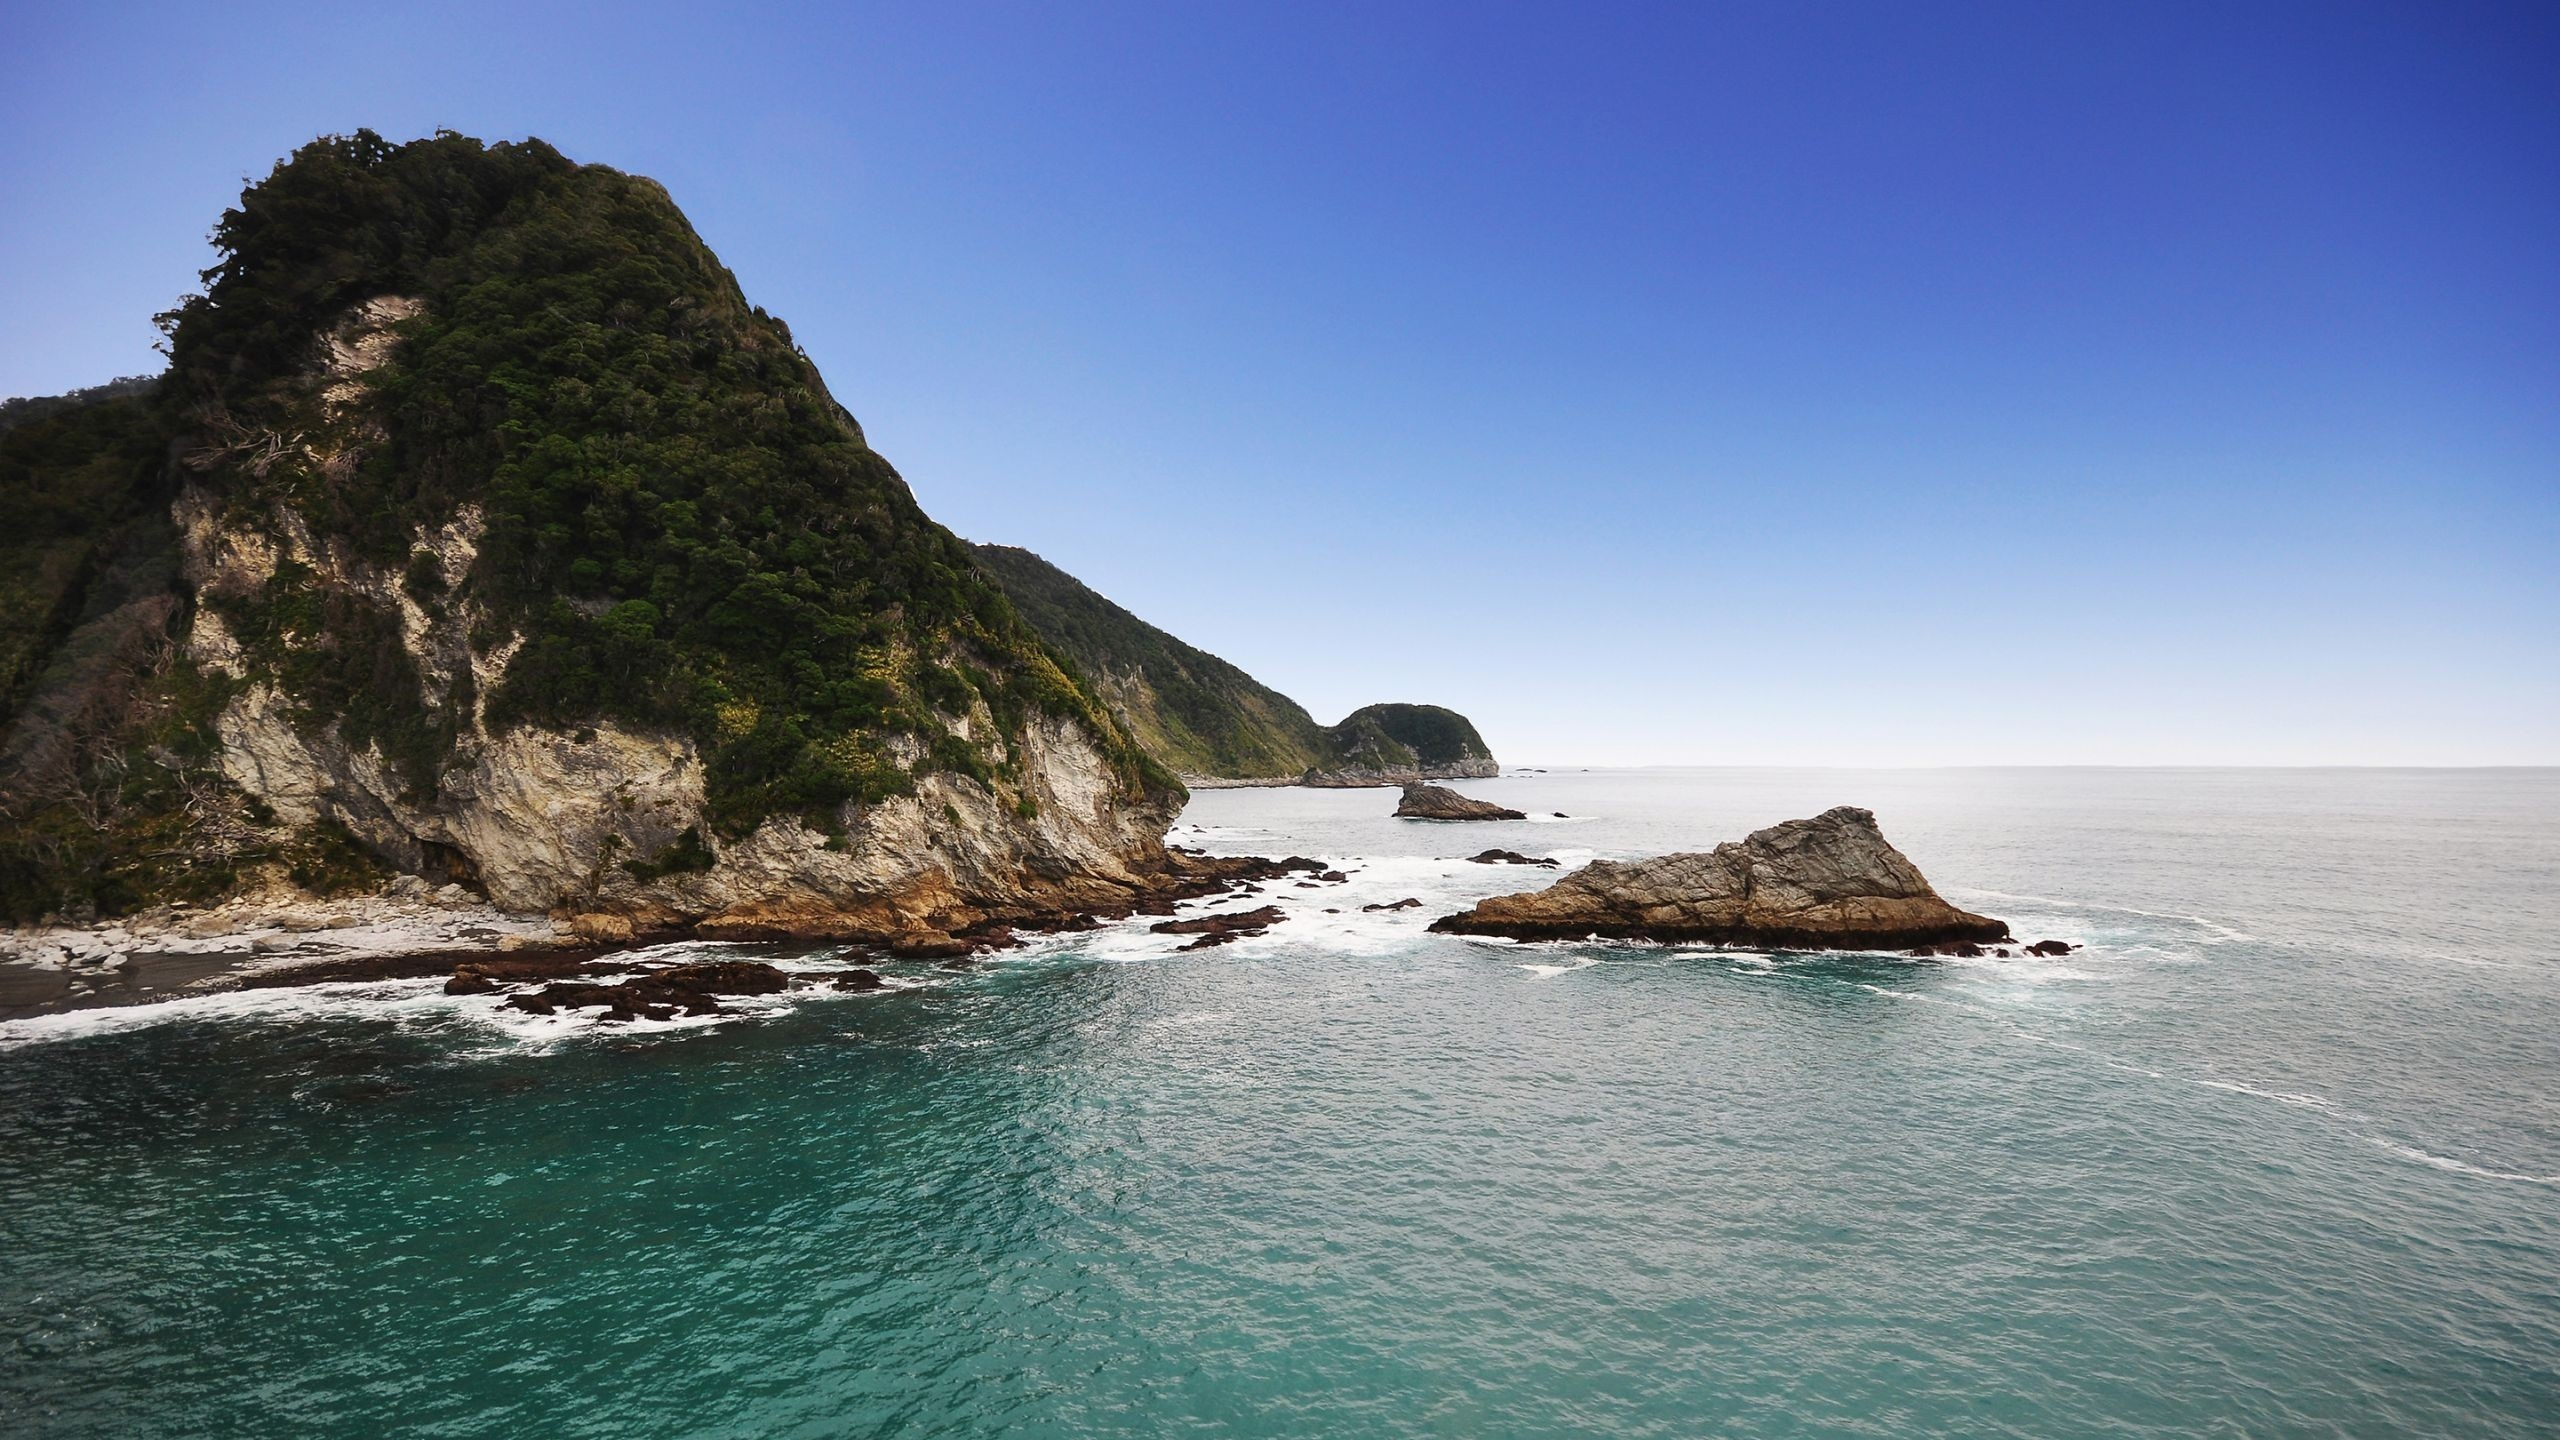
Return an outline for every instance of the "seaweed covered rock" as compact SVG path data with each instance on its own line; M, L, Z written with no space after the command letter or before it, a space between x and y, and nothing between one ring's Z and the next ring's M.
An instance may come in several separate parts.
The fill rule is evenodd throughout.
M1704 853L1679 853L1633 862L1595 861L1542 891L1488 898L1465 912L1433 921L1433 931L1539 940L1595 937L1812 949L1889 949L2009 940L2007 923L1962 911L1942 900L1912 863L1884 839L1871 812L1844 805L1812 818L1784 822Z

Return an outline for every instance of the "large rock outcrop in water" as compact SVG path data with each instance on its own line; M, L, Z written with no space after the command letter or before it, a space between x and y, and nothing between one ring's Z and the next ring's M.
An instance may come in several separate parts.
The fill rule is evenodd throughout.
M1399 803L1394 813L1396 818L1449 822L1456 821L1518 820L1527 818L1524 812L1473 799L1437 785L1414 783L1404 785Z
M29 556L30 584L1 586L0 901L25 919L279 885L326 893L409 872L472 886L510 910L558 909L734 932L940 928L1010 911L1122 905L1169 868L1161 837L1184 794L1028 626L959 540L928 518L776 319L751 305L657 183L564 158L540 141L489 146L453 134L396 146L369 134L314 142L247 191L214 232L221 261L171 323L171 373L153 390L41 416L0 432L0 547Z
M1542 891L1494 897L1432 924L1433 931L1539 940L1609 938L1815 949L1893 949L1958 942L1990 943L2009 939L2007 923L1959 910L1939 897L1916 868L1882 837L1871 811L1839 806L1813 818L1783 822L1706 853L1680 853L1632 862L1595 861Z

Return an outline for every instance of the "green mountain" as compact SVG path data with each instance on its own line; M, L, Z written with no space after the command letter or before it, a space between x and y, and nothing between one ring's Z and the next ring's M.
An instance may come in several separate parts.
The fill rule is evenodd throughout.
M1331 752L1324 731L1301 706L1233 665L1143 621L1027 549L978 543L972 549L1029 624L1088 680L1132 735L1161 763L1188 777L1242 779L1294 779L1321 765Z
M1493 777L1499 773L1494 757L1470 721L1455 711L1429 704L1387 703L1363 707L1326 732L1328 759L1320 774L1309 778L1319 784L1355 784L1402 780L1410 774L1426 779Z
M1030 625L1086 678L1127 730L1159 761L1196 784L1244 781L1361 785L1497 774L1493 756L1467 718L1439 706L1372 704L1332 727L1320 727L1303 707L1233 665L1149 624L1027 549L978 543L974 553Z
M778 319L751 304L659 185L528 142L490 145L449 133L402 145L365 133L305 145L220 219L205 290L163 317L171 368L159 383L0 411L0 906L19 917L277 884L319 888L396 870L467 881L510 907L614 910L679 922L984 908L1121 876L1153 855L1182 792L877 454Z

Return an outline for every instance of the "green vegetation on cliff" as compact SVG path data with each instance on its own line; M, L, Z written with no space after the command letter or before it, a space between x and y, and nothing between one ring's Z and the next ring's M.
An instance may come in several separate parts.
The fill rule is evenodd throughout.
M1005 590L1023 616L1055 650L1068 657L1129 730L1160 762L1189 777L1205 780L1353 779L1411 772L1439 777L1494 772L1492 754L1467 718L1444 707L1395 703L1366 706L1333 727L1320 727L1300 705L1227 662L1152 626L1029 550L984 543L973 545L978 560Z
M1198 649L1133 615L1026 548L978 543L973 550L1028 622L1096 688L1135 736L1159 761L1188 776L1242 779L1293 779L1324 762L1327 750L1324 732L1301 706L1223 659Z
M1473 725L1461 714L1440 706L1400 703L1365 706L1325 732L1331 769L1342 771L1401 771L1410 769L1452 774L1464 767L1490 767L1494 758Z
M1060 665L959 541L925 515L777 320L751 305L656 182L568 160L540 141L491 145L450 133L402 145L362 132L305 145L221 218L205 290L165 316L172 371L151 395L51 408L1 433L0 693L20 738L55 687L42 678L104 601L99 577L137 566L162 651L200 601L238 642L248 682L273 681L299 724L377 749L414 796L430 795L472 723L572 729L608 721L691 737L703 755L709 820L732 838L779 814L834 832L844 806L905 792L926 767L1004 784L1035 714L1085 727L1135 791L1168 796L1177 785ZM118 824L67 808L18 763L1 780L12 836L0 845L0 889L11 912L130 900ZM182 482L201 488L220 527L264 534L283 558L256 582L198 596L169 577L169 501ZM442 686L422 675L411 614L367 575L389 575L429 618L468 617L471 655L507 659L489 694L476 693L470 664ZM130 703L169 712L186 666L164 654L119 661ZM119 721L111 740L80 736L76 772L131 771L147 727Z

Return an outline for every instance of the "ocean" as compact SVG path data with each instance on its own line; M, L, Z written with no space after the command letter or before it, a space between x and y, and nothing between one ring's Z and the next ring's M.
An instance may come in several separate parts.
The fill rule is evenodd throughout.
M1456 787L1541 818L1464 826L1393 821L1393 791L1233 790L1197 794L1173 838L1214 852L1317 855L1350 872L1348 884L1268 889L1290 917L1262 937L1188 954L1139 924L1046 939L970 970L884 966L902 989L740 1001L740 1018L614 1029L512 1014L421 980L246 993L0 1024L0 1431L13 1436L1832 1436L2551 1435L2560 1432L2560 770L1697 770L1530 772ZM1530 947L1425 934L1428 919L1552 874L1458 859L1490 846L1579 861L1702 847L1837 804L1861 804L1952 901L2084 948L2060 960L1773 954L1609 944ZM815 966L827 955L770 946L683 946Z

